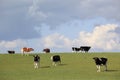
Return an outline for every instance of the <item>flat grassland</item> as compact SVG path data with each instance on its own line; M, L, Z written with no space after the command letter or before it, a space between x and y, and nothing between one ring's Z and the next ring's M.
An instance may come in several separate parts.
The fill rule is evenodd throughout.
M40 63L40 68L38 69L34 69L33 62L33 56L31 56L35 54L31 54L28 56L23 56L20 54L0 54L0 80L120 80L120 53L114 53L110 52L112 53L56 53L42 54L38 54L40 57L41 58ZM101 72L97 72L96 70L96 66L93 59L92 58L95 57L107 57L108 59L108 71L104 71L104 67L101 67ZM51 61L50 58L52 55L56 55L56 54L61 56L61 65L53 66Z

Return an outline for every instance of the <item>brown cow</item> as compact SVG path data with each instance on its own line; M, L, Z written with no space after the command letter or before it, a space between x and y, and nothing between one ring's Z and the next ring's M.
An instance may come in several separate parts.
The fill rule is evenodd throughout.
M45 48L44 50L43 48L43 52L48 53L50 53L50 49L49 48Z
M29 48L25 47L21 49L21 52L23 56L24 54L27 55L25 54L30 52L35 50L33 48ZM30 54L28 54L28 55L29 55Z

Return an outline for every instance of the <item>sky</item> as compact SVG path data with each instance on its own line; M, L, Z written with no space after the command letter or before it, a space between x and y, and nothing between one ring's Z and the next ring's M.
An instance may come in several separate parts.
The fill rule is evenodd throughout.
M21 48L26 47L30 47L34 48L34 52L41 52L45 48L50 48L52 53L53 52L71 52L74 45L74 47L87 46L91 46L90 52L120 52L120 4L120 0L0 0L0 53L7 53L7 50L14 50L18 53L20 53Z

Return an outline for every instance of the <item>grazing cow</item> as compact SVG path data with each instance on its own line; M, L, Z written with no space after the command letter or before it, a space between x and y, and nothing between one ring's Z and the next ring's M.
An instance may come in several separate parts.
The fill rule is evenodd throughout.
M51 64L55 66L56 66L58 62L60 65L61 63L61 59L59 55L53 55L55 56L51 56L51 59L53 63Z
M29 48L25 47L21 49L21 52L23 56L25 54L26 55L25 51L26 52L30 52L35 50L33 48Z
M15 54L15 51L12 50L8 50L8 53L11 54Z
M103 65L105 66L105 71L107 71L107 61L108 59L103 57L99 58L97 57L92 58L94 59L97 69L97 72L100 72L100 66Z
M44 50L43 48L43 52L48 53L50 53L50 49L49 48L45 48Z
M40 58L38 55L33 56L34 58L34 66L35 70L37 68L39 68L40 64L39 66Z

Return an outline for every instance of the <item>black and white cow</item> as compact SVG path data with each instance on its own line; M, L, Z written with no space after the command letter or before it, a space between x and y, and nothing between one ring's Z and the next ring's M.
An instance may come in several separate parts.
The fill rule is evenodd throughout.
M88 52L89 51L91 47L89 46L81 46L80 48L76 47L72 47L73 52L80 52L78 51L84 52Z
M91 47L89 46L81 46L80 49L82 52L88 52L89 51Z
M51 59L53 63L51 64L55 66L58 64L61 64L61 59L59 55L53 55L55 56L51 56Z
M34 66L35 70L37 68L39 68L40 64L39 65L40 60L40 56L36 55L32 56L34 57Z
M108 59L103 57L99 58L97 57L92 58L94 59L97 69L97 72L100 72L100 66L103 66L101 65L105 66L105 71L107 71L107 63Z
M80 50L80 48L74 47L72 47L72 51L75 52L79 52Z
M8 50L8 53L11 54L15 54L15 51L12 50Z

